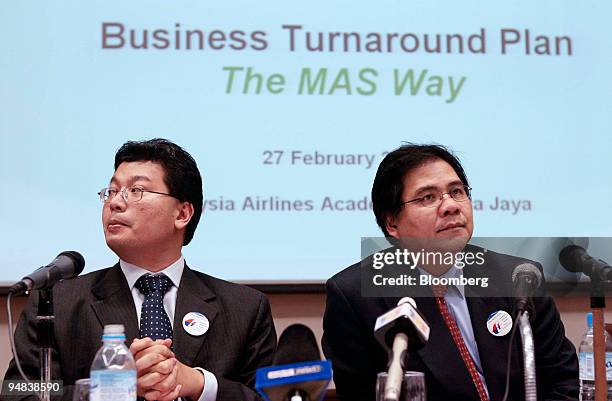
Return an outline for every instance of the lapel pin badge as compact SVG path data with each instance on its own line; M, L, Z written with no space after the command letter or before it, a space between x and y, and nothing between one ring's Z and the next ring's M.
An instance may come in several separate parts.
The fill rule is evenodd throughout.
M501 337L507 335L511 330L513 325L513 321L511 316L508 312L501 310L491 313L487 319L487 328L490 334L497 337Z
M201 313L197 312L189 312L183 317L182 321L182 325L185 331L189 334L193 336L200 336L206 333L209 329L210 323L206 316Z

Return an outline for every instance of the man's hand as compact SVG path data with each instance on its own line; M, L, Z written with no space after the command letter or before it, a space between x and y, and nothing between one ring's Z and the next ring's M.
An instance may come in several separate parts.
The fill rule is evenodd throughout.
M178 370L177 381L182 387L180 394L181 397L186 397L192 400L198 400L200 397L204 389L205 383L204 375L199 371L184 364L179 361L176 361Z
M130 347L130 351L133 355L136 362L137 376L137 394L142 397L148 400L169 401L177 398L182 386L176 384L176 377L178 372L176 359L170 348L172 341L169 339L152 341L149 337L142 339L135 339Z
M137 388L138 395L148 400L170 401L180 397L185 397L195 400L199 399L203 391L205 383L203 374L199 371L188 366L178 361L170 349L171 343L170 339L153 341L149 338L135 339L129 349L134 356L136 361L138 379Z

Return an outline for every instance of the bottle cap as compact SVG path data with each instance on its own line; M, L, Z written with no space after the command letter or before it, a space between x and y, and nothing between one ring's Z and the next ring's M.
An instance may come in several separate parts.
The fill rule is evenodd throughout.
M125 340L126 336L125 337L124 326L121 324L115 324L111 325L105 325L102 337L102 340L120 341Z
M586 316L587 326L588 328L592 328L593 326L593 317L591 312L588 312Z
M110 325L105 325L103 334L106 335L123 335L125 330L124 325L120 324L114 324Z

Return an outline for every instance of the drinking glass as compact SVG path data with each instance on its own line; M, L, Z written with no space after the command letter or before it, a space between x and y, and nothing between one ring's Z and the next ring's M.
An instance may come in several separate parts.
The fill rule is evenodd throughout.
M406 371L404 374L401 387L401 391L399 401L426 401L426 392L424 374L425 373L413 371ZM387 372L378 373L376 387L376 401L384 401L384 392L387 379Z
M91 382L90 378L83 378L85 379L80 379L75 382L75 386L73 396L73 401L89 401L89 397Z

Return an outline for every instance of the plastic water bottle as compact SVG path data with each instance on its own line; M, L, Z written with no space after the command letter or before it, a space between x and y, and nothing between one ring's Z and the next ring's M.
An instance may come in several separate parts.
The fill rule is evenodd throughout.
M595 391L594 372L593 334L593 322L592 313L587 313L587 331L583 336L579 348L579 368L580 390L580 400L585 401L589 401L594 400ZM612 401L612 340L608 334L604 330L606 349L606 370L608 394L607 399Z
M105 325L102 338L103 344L97 353L93 361L90 374L91 378L90 401L135 401L137 395L136 388L137 384L136 365L134 360L125 343L124 325Z

